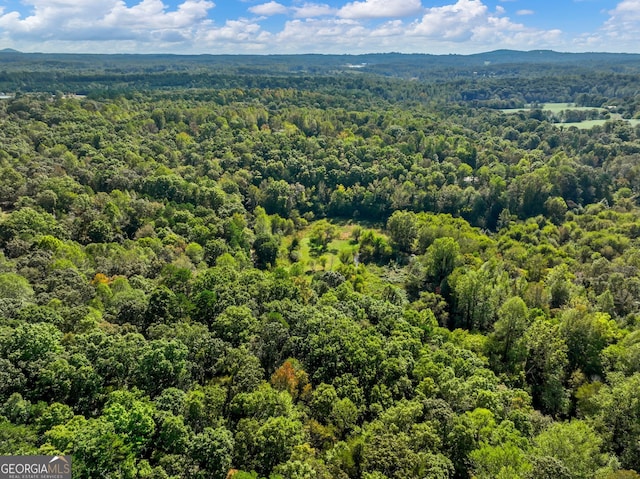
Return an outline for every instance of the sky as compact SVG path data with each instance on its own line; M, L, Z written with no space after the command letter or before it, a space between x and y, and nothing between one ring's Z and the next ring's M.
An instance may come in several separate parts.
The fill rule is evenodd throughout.
M501 49L531 50L546 49L569 52L599 51L640 53L640 0L319 0L108 0L0 0L0 49L11 48L27 52L226 54L287 54L304 53L347 54L390 52L446 54L469 54Z

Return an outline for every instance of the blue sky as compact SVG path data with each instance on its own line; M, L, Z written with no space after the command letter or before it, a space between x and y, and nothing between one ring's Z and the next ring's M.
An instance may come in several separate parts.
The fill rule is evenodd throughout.
M328 0L7 0L0 0L0 48L13 48L23 51L117 53L261 53L367 53L371 52L442 53L473 53L503 48L529 50L640 52L640 0L360 0L350 1Z

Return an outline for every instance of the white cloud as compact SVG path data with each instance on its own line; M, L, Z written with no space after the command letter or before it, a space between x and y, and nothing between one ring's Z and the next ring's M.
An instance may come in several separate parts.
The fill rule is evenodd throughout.
M338 11L338 16L342 18L358 19L375 18L393 18L410 16L419 13L422 9L422 5L420 0L366 0L348 3Z
M171 11L161 0L143 0L129 8L122 0L25 0L25 4L32 9L29 14L22 16L17 12L0 13L0 29L11 39L14 44L37 50L71 50L76 51L80 46L91 52L114 52L114 46L121 42L121 48L115 47L115 51L132 51L166 48L168 44L188 43L199 29L210 29L212 22L208 19L209 11L216 6L213 2L206 0L185 0Z
M299 7L293 7L294 13L295 18L310 18L333 15L337 12L337 10L325 4L306 3Z
M637 29L640 25L640 0L622 0L616 7L616 8L608 12L610 17L605 24L605 29L611 32L616 29L620 29L626 32L633 30L637 31Z
M520 16L530 15L534 15L536 13L532 10L527 9L517 10L516 14Z
M255 52L282 53L363 53L391 51L441 53L471 53L500 48L509 48L525 50L544 48L560 50L602 50L605 45L619 46L618 51L637 51L640 26L640 0L618 0L617 6L608 12L608 19L598 32L590 32L569 41L560 30L544 30L526 26L527 10L520 10L510 18L505 11L505 3L490 8L484 0L439 0L447 4L425 9L420 0L342 0L344 7L338 8L311 0L251 0L247 6L250 14L262 17L283 14L290 16L279 30L266 31L256 18L213 18L215 4L209 0L178 0L178 7L168 7L168 0L112 0L22 0L30 13L22 14L0 7L0 38L3 47L11 47L26 51L113 52L232 53Z
M110 13L96 23L109 27L119 26L124 27L156 29L189 28L196 23L207 18L208 11L215 6L213 2L202 0L187 0L178 6L177 11L167 12L165 6L161 0L144 0L140 3L129 8L120 0Z
M632 52L640 53L640 38L638 34L640 30L640 0L623 0L618 3L615 8L607 12L609 17L598 31L585 33L574 39L574 45L576 50L603 51Z
M280 3L274 1L270 1L270 2L254 6L249 8L250 12L258 15L269 16L284 14L288 14L288 8Z
M528 27L512 21L504 15L505 11L503 7L498 7L492 12L481 0L459 0L453 4L428 9L422 18L414 24L407 34L437 42L466 43L477 51L494 48L516 48L521 49L544 48L555 48L562 40L562 32L558 30L550 30L544 31Z
M303 20L297 19L286 22L283 30L274 36L274 40L277 48L281 51L290 53L304 51L315 53L336 53L348 51L354 51L361 52L368 35L368 30L355 20L330 18L331 19L309 19Z
M233 43L257 42L261 32L259 24L250 21L246 19L240 19L238 20L228 20L221 28L212 28L207 31L201 36L201 40L208 44L212 45L221 41Z
M391 20L382 24L371 26L367 20L331 17L288 21L282 31L273 35L271 45L274 51L288 52L357 53L396 51L402 52L457 53L472 53L501 48L508 48L528 50L542 48L557 48L565 43L563 33L558 30L544 30L529 28L508 18L502 6L492 10L479 0L459 0L457 3L429 9L417 20Z
M393 37L391 36L399 37L404 33L406 26L401 20L394 20L386 23L382 25L371 31L371 36L375 38L376 37Z
M509 48L525 50L547 48L557 48L564 43L563 32L557 29L549 30L540 30L526 27L522 24L514 23L509 19L505 17L489 16L484 24L475 27L471 38L473 42L482 45L493 48Z
M473 35L473 31L476 27L480 27L488 22L489 12L488 7L479 0L458 0L456 4L442 6L428 9L420 21L415 25L412 34L434 38L438 37L447 40L462 41L468 39Z

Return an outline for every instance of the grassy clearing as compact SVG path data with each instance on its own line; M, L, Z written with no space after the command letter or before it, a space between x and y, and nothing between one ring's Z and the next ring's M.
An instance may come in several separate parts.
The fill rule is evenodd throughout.
M569 123L571 122L557 124L568 128L569 127L574 126L580 129L589 129L595 126L601 126L605 124L608 120L601 119L603 120L586 120L581 122L577 122ZM614 118L617 120L623 120L628 122L631 126L635 127L640 125L640 119L632 119Z
M312 250L310 243L310 235L313 229L315 221L303 229L290 236L284 238L283 246L286 251L282 252L281 256L285 265L291 265L292 261L288 256L288 252L292 243L296 237L299 241L299 245L297 249L299 256L299 262L304 266L306 273L312 273L317 271L334 269L340 262L338 256L341 250L350 248L354 249L356 245L352 240L353 231L357 225L349 223L341 224L334 223L338 228L338 232L335 239L330 242L325 252L318 254Z
M586 120L578 122L562 122L556 123L556 125L566 127L576 127L580 129L589 129L595 126L603 126L607 121L614 120L623 120L629 122L632 127L640 125L640 119L624 119L618 114L611 114L611 118L607 119L600 119ZM584 107L575 106L573 103L547 103L542 105L542 110L557 114L565 110L586 111L599 110L597 111L605 112L606 108ZM523 108L507 109L500 109L500 111L509 114L520 112L530 111L540 107L527 106Z
M283 266L289 266L293 263L289 257L288 252L295 237L299 242L299 246L297 249L299 256L299 261L303 266L306 272L310 274L317 271L330 270L334 269L341 264L339 257L341 251L346 250L355 253L357 243L354 238L354 231L357 227L363 230L372 229L378 234L382 234L379 225L349 222L332 222L338 229L336 236L328 245L325 251L319 254L312 249L310 243L310 236L314 226L315 222L310 223L307 227L299 231L294 234L284 238L280 256Z
M544 111L549 111L556 114L560 112L565 110L588 111L595 110L604 111L604 108L589 107L585 107L577 106L572 103L546 103L539 107L526 106L522 108L499 109L505 113L514 113L526 111L530 111L536 109L541 109Z
M307 228L301 232L302 236L300 242L300 248L301 256L300 261L307 265L307 269L313 272L325 269L328 270L334 269L340 262L338 256L341 250L349 248L354 249L356 245L350 241L350 232L354 229L342 227L337 238L330 242L325 252L318 254L311 249L309 234L312 228ZM325 262L323 268L323 260Z
M601 126L609 120L587 120L579 122L573 122L561 123L557 124L567 128L572 127L576 127L579 129L589 129L595 126Z
M579 107L572 103L548 103L544 104L542 109L546 111L550 111L553 113L558 113L565 110L587 111L596 110L602 111L606 110L602 108L586 107Z

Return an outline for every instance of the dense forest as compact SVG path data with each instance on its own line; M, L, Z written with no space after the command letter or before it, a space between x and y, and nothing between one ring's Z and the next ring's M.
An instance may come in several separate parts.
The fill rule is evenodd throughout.
M415 55L227 57L32 55L0 51L0 232L0 454L72 454L74 478L397 479L634 479L640 470L640 125L640 56L501 51L472 57ZM545 103L572 103L560 113L545 108ZM587 127L573 122L594 118L603 123Z

